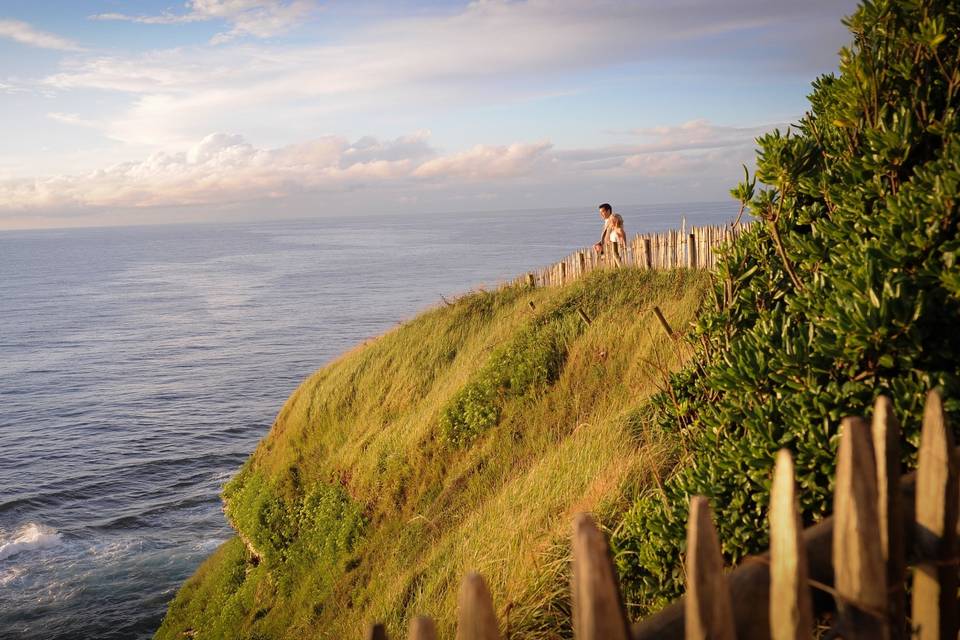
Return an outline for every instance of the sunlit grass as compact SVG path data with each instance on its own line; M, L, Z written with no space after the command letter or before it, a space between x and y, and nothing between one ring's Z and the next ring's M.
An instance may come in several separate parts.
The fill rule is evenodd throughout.
M694 318L707 284L705 275L685 272L653 273L625 270L596 273L583 282L556 289L509 288L472 294L428 312L349 353L311 376L287 401L270 431L228 493L228 512L247 541L276 540L276 550L237 581L238 544L232 542L212 557L179 593L157 637L172 638L191 628L201 637L356 637L368 621L383 620L394 637L401 637L410 616L420 613L436 616L442 634L451 635L458 581L467 570L479 570L487 577L502 617L509 620L514 637L556 637L566 606L567 539L572 513L591 510L607 522L639 493L657 489L656 476L676 459L676 443L666 434L636 434L626 422L684 356L653 319L650 309L659 305L675 328L683 328ZM322 539L326 532L299 531L295 522L282 522L229 499L242 486L255 487L262 499L293 513L311 491L340 486L364 514L361 536L346 558L305 557L297 545L299 537ZM558 345L564 359L559 374L520 393L498 388L499 420L465 443L452 444L439 427L441 416L458 392L492 367L534 367L544 355L541 339ZM593 319L589 327L579 319L577 308ZM509 347L515 351L509 359L495 357ZM501 382L512 372L495 371Z

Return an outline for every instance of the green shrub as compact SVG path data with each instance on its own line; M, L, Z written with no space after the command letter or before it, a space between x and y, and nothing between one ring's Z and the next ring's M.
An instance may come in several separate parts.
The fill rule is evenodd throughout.
M335 485L317 484L308 494L301 503L296 513L299 535L290 555L312 567L325 566L328 570L338 566L339 561L351 552L359 539L365 525L365 520L360 506L352 500L341 486Z
M579 319L572 317L568 309L559 309L545 315L507 345L497 350L472 381L455 394L440 415L440 429L445 439L456 447L468 444L499 421L503 404L511 398L520 398L543 390L558 378L566 358L568 342L581 331Z
M500 414L500 407L495 388L487 384L487 380L478 380L467 385L456 394L441 414L440 427L445 439L456 446L466 444L498 422Z
M198 637L225 640L236 637L235 629L241 625L252 602L252 582L247 579L247 552L240 540L233 538L218 549L183 586L171 603L163 624L176 628L189 629Z
M960 344L960 271L956 262L960 247L960 149L957 114L960 103L960 5L950 0L866 1L847 22L855 43L841 52L840 73L816 80L808 112L788 134L776 132L758 138L757 175L764 188L743 184L733 191L745 198L756 223L733 246L717 271L714 305L702 315L690 340L697 350L692 366L671 378L669 391L654 401L650 422L662 429L683 430L689 460L665 485L666 496L646 497L635 503L613 536L617 560L634 613L646 612L681 594L681 567L688 501L696 493L710 497L725 555L733 562L766 546L766 509L774 453L783 446L793 451L804 517L809 522L829 513L839 420L846 415L867 415L877 394L889 394L905 424L905 463L914 456L923 399L930 387L941 386L952 418L958 417Z
M261 472L253 471L248 463L241 470L224 488L224 497L225 511L233 526L256 550L268 564L276 564L283 560L286 549L296 534L296 522L286 500L277 493Z
M234 528L253 545L269 568L285 562L312 562L318 567L326 565L332 567L347 553L351 551L365 524L361 506L354 502L340 485L321 483L312 485L306 495L284 498L270 484L261 473L246 464L224 489L225 510Z

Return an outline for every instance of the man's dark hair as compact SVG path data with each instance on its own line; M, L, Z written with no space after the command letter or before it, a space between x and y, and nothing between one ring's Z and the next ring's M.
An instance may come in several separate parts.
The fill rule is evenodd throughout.
M598 206L601 211L609 212L607 213L612 213L612 208L610 204L608 203L604 203Z

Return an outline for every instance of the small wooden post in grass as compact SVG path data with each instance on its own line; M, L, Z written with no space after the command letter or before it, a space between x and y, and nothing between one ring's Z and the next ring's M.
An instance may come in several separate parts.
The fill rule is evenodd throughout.
M697 254L698 254L696 242L696 238L694 233L689 233L687 240L687 268L692 270L698 268Z
M893 411L892 401L885 396L879 396L875 402L871 427L873 448L876 465L878 501L878 519L882 553L886 568L888 612L891 640L904 640L909 637L906 622L905 582L906 578L905 556L906 544L903 521L902 493L900 489L900 426Z
M433 622L429 617L423 616L416 616L411 620L409 630L409 640L437 640L437 634L435 626Z
M365 635L366 640L387 640L387 636L384 625L377 623L369 626Z
M793 462L790 453L785 449L778 452L774 473L769 514L770 526L770 595L769 599L771 640L812 640L813 624L812 604L808 576L806 549L802 535L803 531L798 511Z
M877 508L876 471L869 428L861 418L844 418L842 425L835 484L833 547L833 558L838 616L838 629L844 640L886 640L888 636L886 601L886 573L881 546Z
M649 270L653 268L652 244L650 237L645 237L642 242L643 246L643 267Z
M582 277L586 272L586 264L585 255L583 251L579 251L577 255L578 255L578 262L579 266L578 277Z
M578 640L628 640L630 636L628 623L614 568L604 536L587 514L579 514L574 521L572 544L573 561L571 578L572 610L574 637Z
M918 563L913 572L912 625L919 640L957 640L957 511L958 507L957 464L951 429L947 425L939 392L935 390L929 393L926 400L918 459L914 542L917 553L926 563Z
M707 499L698 495L691 500L688 527L686 558L687 583L685 605L685 640L735 640L736 636L730 594L723 571L723 562L719 541L713 524Z
M566 262L559 262L559 280L558 284L562 285L567 282L567 275Z
M458 600L458 620L456 636L457 640L501 640L497 621L490 592L485 582L480 574L472 572L466 575L461 585Z
M664 316L661 311L658 307L654 306L653 311L662 327L670 338L674 340L675 335L671 327Z

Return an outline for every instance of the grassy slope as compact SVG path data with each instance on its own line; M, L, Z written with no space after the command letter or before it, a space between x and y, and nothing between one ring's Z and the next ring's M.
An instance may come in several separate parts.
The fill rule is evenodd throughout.
M665 337L648 310L659 305L676 328L684 328L692 320L707 288L706 275L681 272L654 274L623 270L596 274L582 282L559 289L508 289L465 296L450 306L437 308L354 350L311 376L287 401L270 432L225 492L227 514L241 535L262 557L257 564L239 539L228 541L202 565L174 598L157 638L177 638L190 629L200 638L358 637L365 623L382 619L397 638L411 616L422 612L438 619L442 636L451 634L458 580L470 569L483 572L516 637L554 637L565 612L566 537L572 513L588 509L606 521L625 507L628 499L657 488L653 478L676 460L676 442L644 435L642 403L683 356ZM465 446L444 439L439 417L455 395L523 334L538 341L549 318L563 360L557 375L521 393L501 388L499 421ZM519 347L509 366L519 366L537 354ZM594 319L588 328L575 316L578 306Z

